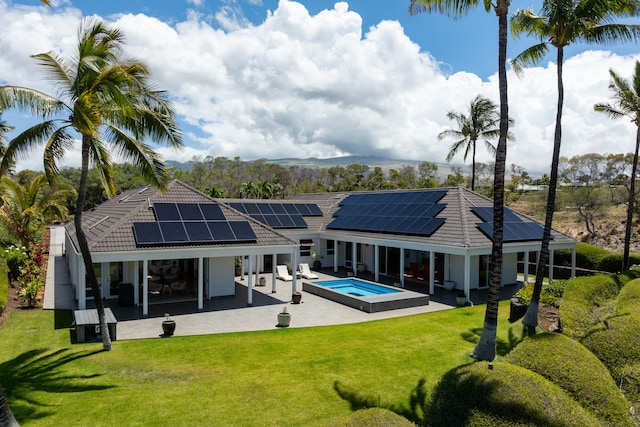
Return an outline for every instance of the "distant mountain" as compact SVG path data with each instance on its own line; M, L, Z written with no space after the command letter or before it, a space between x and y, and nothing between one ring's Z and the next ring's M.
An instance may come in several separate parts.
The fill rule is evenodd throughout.
M351 164L360 164L367 165L371 169L379 167L386 171L390 169L399 169L407 164L416 167L424 161L422 160L411 160L389 159L372 156L345 156L325 159L311 158L306 159L292 158L270 159L258 159L265 162L277 164L286 167L296 166L310 168L328 168L338 166L346 167ZM470 174L470 167L467 165L440 163L435 163L438 167L438 176L445 177L452 172L452 168L457 166L461 168L464 174ZM172 160L166 160L167 165L181 170L190 170L193 166L193 162L180 162Z

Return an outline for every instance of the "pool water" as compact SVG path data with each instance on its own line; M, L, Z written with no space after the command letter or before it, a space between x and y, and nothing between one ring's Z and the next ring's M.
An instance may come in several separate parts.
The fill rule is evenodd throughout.
M399 292L398 290L355 279L342 279L340 280L325 281L319 282L315 282L316 285L329 288L335 291L347 294L361 297L388 294Z

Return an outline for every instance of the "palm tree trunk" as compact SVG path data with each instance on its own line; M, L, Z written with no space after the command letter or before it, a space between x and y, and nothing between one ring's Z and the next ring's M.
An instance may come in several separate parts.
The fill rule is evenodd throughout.
M0 426L5 427L19 427L19 424L15 418L11 410L8 405L4 392L0 386Z
M635 150L633 160L629 193L627 216L625 228L624 248L623 257L623 271L629 270L630 265L629 258L631 234L635 197L635 183L637 171L637 167L640 145L640 127L637 127Z
M501 282L503 234L504 200L504 186L508 128L509 124L506 67L507 35L507 19L509 0L500 0L496 10L499 21L499 49L498 62L500 105L500 128L498 144L496 154L494 184L494 198L493 211L494 215L493 228L493 240L491 258L490 280L487 303L482 333L479 340L470 356L480 360L494 360L496 356L496 339L498 319L498 310Z
M475 187L476 167L476 142L474 139L472 142L472 175L471 190L475 192Z
M87 281L91 288L97 311L100 324L100 329L103 342L103 348L106 352L111 350L112 344L105 315L104 304L94 268L86 236L82 228L82 214L87 191L88 181L89 147L86 135L82 138L82 165L75 216L74 221L78 242L84 263L87 276Z
M549 245L555 205L556 192L558 179L558 170L560 154L562 128L561 124L563 105L564 93L562 73L563 63L563 46L557 47L557 81L558 95L554 143L547 203L544 229L542 238L541 247L536 270L536 276L532 298L531 302L522 321L524 325L528 327L530 333L535 333L535 328L538 324L538 308L545 270L546 265L549 253ZM553 265L548 267L552 269Z

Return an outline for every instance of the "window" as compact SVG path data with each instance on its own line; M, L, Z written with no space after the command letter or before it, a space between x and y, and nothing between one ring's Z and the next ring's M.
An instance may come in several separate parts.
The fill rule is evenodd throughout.
M335 241L333 240L327 240L327 255L334 255L335 251Z
M300 242L300 256L310 256L311 254L311 249L314 245L314 244L313 240L309 239L301 239Z

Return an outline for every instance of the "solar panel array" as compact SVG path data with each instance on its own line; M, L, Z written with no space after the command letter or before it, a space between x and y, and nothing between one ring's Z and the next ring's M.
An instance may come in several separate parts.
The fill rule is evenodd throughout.
M441 226L445 223L445 218L435 218L447 205L437 203L447 193L444 189L434 191L410 192L398 192L350 195L340 203L340 207L334 215L335 219L326 227L330 229L338 229L345 230L425 236L430 236Z
M154 203L153 207L156 217L156 222L134 222L133 227L135 238L138 245L165 245L219 243L234 242L256 242L256 236L248 221L227 221L221 209L217 204L209 203Z
M542 225L533 221L525 221L508 208L504 208L503 237L503 241L508 242L526 241L537 240L541 240L544 230ZM489 238L493 238L493 207L473 207L472 211L484 222L476 223L477 227Z
M275 229L286 228L306 228L307 224L303 217L306 216L323 216L322 212L316 204L306 203L266 203L244 202L231 202L229 206Z

